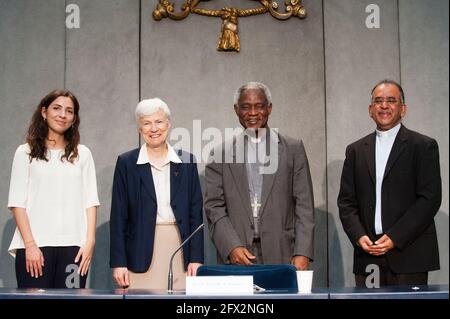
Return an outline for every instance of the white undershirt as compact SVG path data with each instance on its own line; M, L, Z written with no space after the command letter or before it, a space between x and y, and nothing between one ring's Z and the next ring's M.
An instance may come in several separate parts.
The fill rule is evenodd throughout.
M383 233L382 220L381 213L381 193L384 174L387 162L393 145L397 134L401 126L400 122L399 124L387 131L382 131L376 130L376 144L375 151L376 161L375 165L376 169L376 197L375 220L375 232L377 235Z
M137 162L138 165L143 164L150 164L157 201L157 224L171 223L175 223L176 219L170 204L171 199L170 184L170 162L177 163L182 163L181 159L177 155L173 148L167 143L168 150L167 155L162 165L157 165L149 160L147 150L146 144L142 144L139 154Z
M30 148L28 144L23 144L18 147L15 153L12 168L8 202L8 208L24 208L27 214L32 234L38 247L51 246L55 247L74 246L81 246L85 244L87 237L87 208L99 205L97 190L96 176L94 162L90 150L84 145L78 145L78 157L73 164L65 160L61 161L61 156L65 150L49 150L47 155L48 161L33 159L31 164L29 158ZM15 257L16 249L24 248L24 242L17 227L8 251Z

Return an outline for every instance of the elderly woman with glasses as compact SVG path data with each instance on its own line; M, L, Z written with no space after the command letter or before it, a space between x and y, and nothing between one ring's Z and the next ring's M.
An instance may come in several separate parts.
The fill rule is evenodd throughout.
M149 289L166 289L170 257L185 239L189 237L202 223L202 196L196 163L192 155L182 151L175 151L167 141L170 126L170 111L166 103L157 98L142 101L137 105L135 113L140 135L145 142L141 147L122 154L118 158L115 169L112 194L110 229L110 266L113 270L113 276L118 285L122 287ZM173 263L174 275L173 284L175 289L185 289L185 277L195 275L198 267L203 263L203 231L196 233L176 256Z

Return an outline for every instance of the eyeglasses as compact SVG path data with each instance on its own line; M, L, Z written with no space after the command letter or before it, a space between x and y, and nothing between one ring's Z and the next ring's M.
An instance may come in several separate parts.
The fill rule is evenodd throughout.
M400 100L394 97L384 97L386 98L380 97L376 97L372 102L373 104L379 106L383 104L383 102L385 102L389 105L391 106L397 104Z

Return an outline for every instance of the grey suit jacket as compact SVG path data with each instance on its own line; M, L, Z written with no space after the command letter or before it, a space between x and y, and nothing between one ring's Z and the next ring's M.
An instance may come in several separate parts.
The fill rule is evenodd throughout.
M270 138L278 147L278 166L275 173L263 175L262 204L259 211L260 221L260 232L262 256L265 264L289 264L294 255L302 255L313 259L314 216L314 208L313 191L308 161L302 141L282 136L271 130ZM228 257L233 248L241 246L251 250L254 232L252 212L250 203L248 181L245 163L236 163L235 153L231 161L224 162L213 161L207 164L205 172L206 182L205 202L204 207L208 222L211 237L217 249L219 263L229 263ZM224 144L214 152L221 152L223 160L231 147L236 147L236 140L243 137L239 135L232 141Z

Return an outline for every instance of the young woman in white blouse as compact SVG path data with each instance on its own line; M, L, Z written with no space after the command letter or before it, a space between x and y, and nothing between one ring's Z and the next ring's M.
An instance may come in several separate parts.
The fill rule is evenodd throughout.
M90 150L86 146L79 144L80 138L78 128L80 123L79 112L79 104L75 96L68 90L54 90L42 99L33 116L28 131L26 143L18 147L13 160L8 205L14 216L17 226L9 251L15 258L15 265L18 288L84 288L95 245L96 215L96 208L99 204L94 163Z

